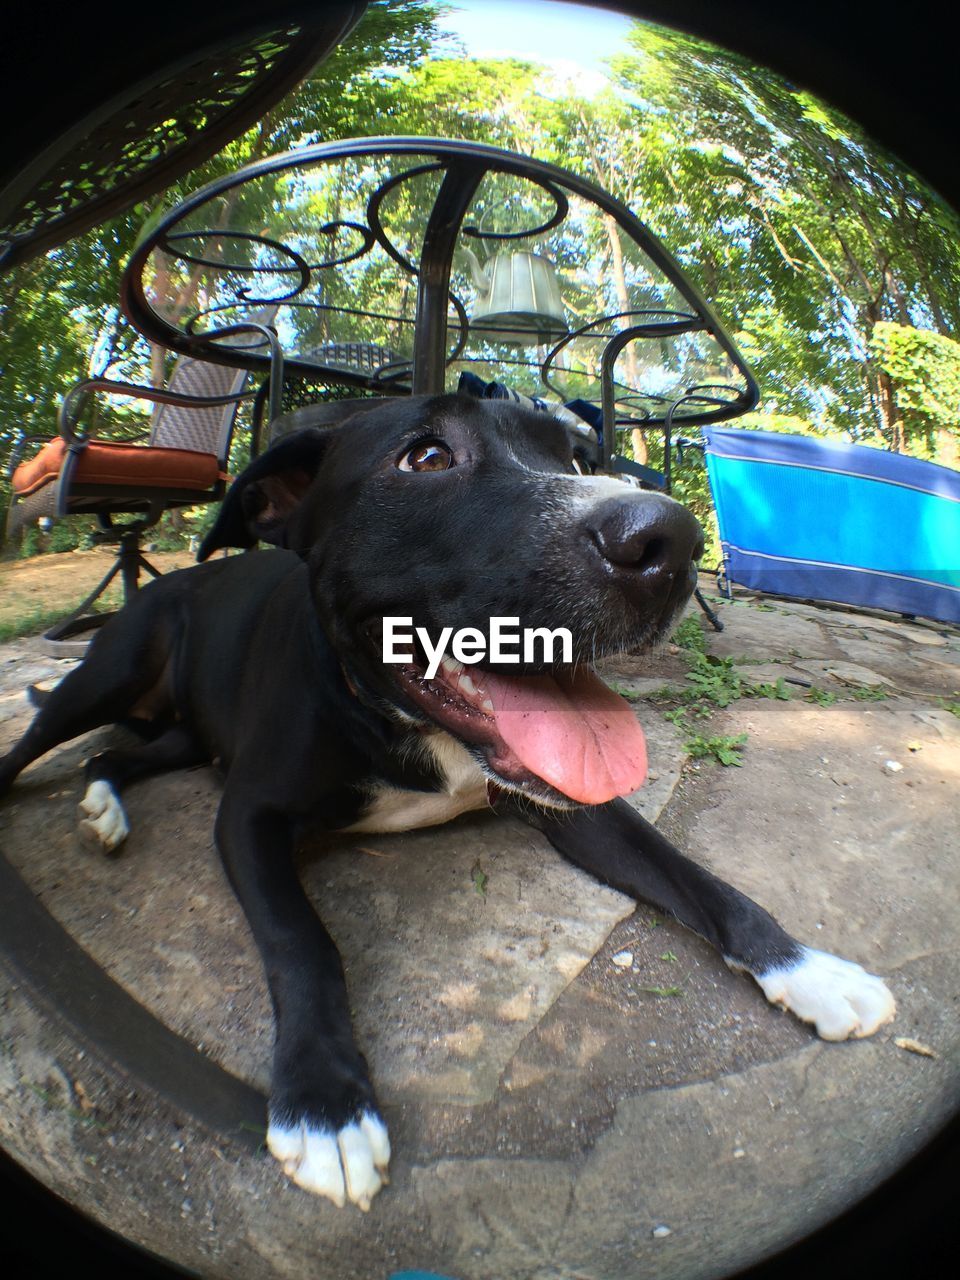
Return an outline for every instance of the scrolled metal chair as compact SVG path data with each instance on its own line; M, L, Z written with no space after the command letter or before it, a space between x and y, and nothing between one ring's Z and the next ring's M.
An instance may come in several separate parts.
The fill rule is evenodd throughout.
M158 577L160 571L146 559L141 548L142 535L168 510L220 501L225 491L230 450L240 404L256 392L247 389L248 371L181 356L165 389L94 378L76 384L63 398L58 415L58 435L14 470L11 480L13 494L7 521L7 537L42 517L57 518L94 514L100 527L95 540L118 545L117 557L97 587L70 614L43 635L43 649L57 656L82 655L93 631L110 615L90 610L119 574L126 602L138 588L141 570ZM81 412L88 398L97 392L152 402L157 406L147 438L143 443L102 441L77 427ZM133 515L133 520L114 523L117 515Z

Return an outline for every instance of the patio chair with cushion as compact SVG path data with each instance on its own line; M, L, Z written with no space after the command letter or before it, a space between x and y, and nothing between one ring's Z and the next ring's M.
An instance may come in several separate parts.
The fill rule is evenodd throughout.
M225 492L228 457L240 402L253 393L245 390L248 371L181 356L165 389L157 389L96 378L77 383L64 397L59 414L59 435L18 466L12 476L12 500L7 523L8 536L43 517L95 515L100 527L95 540L119 544L116 560L94 591L68 616L43 635L44 651L60 656L83 654L91 632L110 615L89 610L119 573L126 601L137 590L142 569L157 577L160 573L143 555L140 544L142 533L156 524L165 511L220 500ZM98 441L76 427L83 402L96 391L150 401L158 405L145 443ZM114 524L116 515L133 515L133 520Z

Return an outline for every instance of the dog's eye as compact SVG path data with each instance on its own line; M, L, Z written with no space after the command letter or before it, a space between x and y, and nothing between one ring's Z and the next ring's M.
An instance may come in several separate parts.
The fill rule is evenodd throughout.
M399 471L434 472L449 469L453 464L453 455L447 445L437 440L420 441L400 458L397 464Z

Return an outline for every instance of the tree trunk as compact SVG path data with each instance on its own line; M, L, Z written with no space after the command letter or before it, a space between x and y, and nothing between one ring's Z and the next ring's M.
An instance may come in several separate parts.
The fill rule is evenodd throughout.
M878 398L883 430L892 450L899 453L906 453L904 427L902 417L896 402L894 385L888 374L880 370L877 375L878 389Z

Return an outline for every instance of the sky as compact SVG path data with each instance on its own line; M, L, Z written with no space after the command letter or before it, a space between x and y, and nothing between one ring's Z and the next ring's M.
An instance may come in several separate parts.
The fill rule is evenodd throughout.
M454 0L450 11L439 18L438 26L463 40L469 55L477 57L513 56L551 64L561 71L579 71L599 80L603 72L603 59L624 50L624 39L633 19L622 14L592 6L558 3L553 0Z

